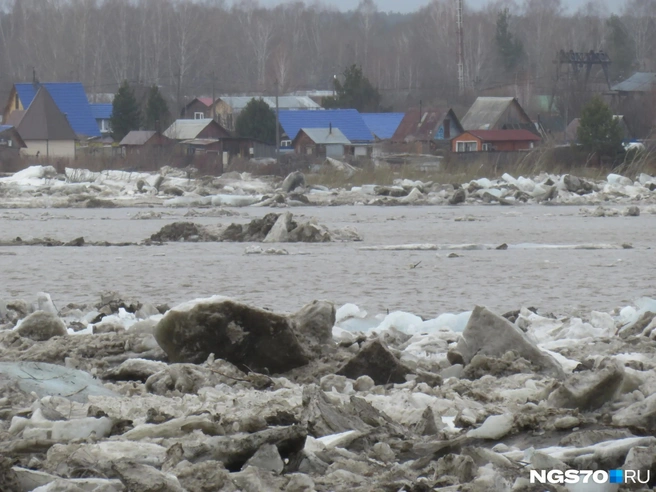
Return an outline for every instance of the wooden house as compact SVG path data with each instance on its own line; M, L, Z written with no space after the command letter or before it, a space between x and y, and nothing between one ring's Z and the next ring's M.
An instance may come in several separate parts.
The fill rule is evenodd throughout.
M346 152L347 148L351 146L351 142L346 137L339 129L330 126L327 128L302 128L295 137L292 143L295 152L298 154L310 155L316 157L330 157L339 159L343 158Z
M175 141L155 131L131 131L123 138L119 144L125 155L138 154L156 151L163 151L169 148L175 144Z
M531 119L516 99L512 97L478 97L461 121L464 130L494 130L523 129L536 132L535 127Z
M205 118L203 119L178 119L162 134L170 139L180 141L195 139L217 139L231 137L231 133L214 120Z
M410 146L409 151L417 153L429 153L439 148L449 148L451 139L463 133L463 128L452 108L437 108L425 109L413 108L406 112L401 122L391 138L391 142L397 144L406 144Z
M13 112L26 111L33 101L41 88L46 88L56 107L65 117L75 133L80 137L99 137L101 132L88 100L82 84L78 82L68 83L18 83L13 86L3 112L3 123L18 125L12 117Z
M456 153L471 152L481 152L502 151L507 152L529 150L533 148L542 139L528 130L469 130L454 138L451 142L451 150Z
M26 155L40 157L74 158L76 153L76 134L65 115L59 110L48 90L44 87L40 87L30 104L16 129L27 146L21 151Z
M199 97L194 99L185 106L181 112L180 119L213 119L212 108L213 102L211 97Z

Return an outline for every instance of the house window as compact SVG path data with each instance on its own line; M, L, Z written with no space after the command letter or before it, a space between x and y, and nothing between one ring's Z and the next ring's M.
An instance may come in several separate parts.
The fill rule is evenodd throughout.
M194 115L194 119L203 119L205 118L205 114L202 112L195 112Z
M101 133L106 133L111 132L110 124L110 120L106 119L102 119L98 121L101 123L99 124Z
M483 143L482 148L483 151L491 151L493 150L492 145L491 143Z
M473 152L477 151L478 146L476 141L458 141L456 145L456 152Z
M15 109L18 110L19 108L19 99L17 94L15 97Z

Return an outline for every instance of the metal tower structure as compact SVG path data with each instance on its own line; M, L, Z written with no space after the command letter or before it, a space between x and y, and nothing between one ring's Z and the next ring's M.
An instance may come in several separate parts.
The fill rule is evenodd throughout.
M463 6L464 0L456 0L457 33L458 53L458 73L459 95L463 96L465 92L465 79L464 56L464 38L463 15Z
M584 67L585 69L584 89L587 85L591 70L593 65L601 66L605 76L608 88L610 91L610 82L608 69L612 62L608 55L602 51L596 52L593 49L588 52L575 52L571 50L568 53L561 49L554 62L557 66L556 80L559 81L561 74L561 66L565 65L572 68L573 73L576 78Z
M590 76L593 66L599 66L603 71L608 89L610 90L609 66L613 63L608 55L602 51L577 52L561 50L556 54L556 58L553 63L556 65L556 75L549 105L549 112L552 108L557 94L562 92L562 80L565 79L569 93L570 88L570 84L574 83L576 92L586 92ZM566 106L565 114L566 120L568 116L569 101ZM580 79L580 74L585 68L585 74L583 80ZM562 70L564 65L567 70Z

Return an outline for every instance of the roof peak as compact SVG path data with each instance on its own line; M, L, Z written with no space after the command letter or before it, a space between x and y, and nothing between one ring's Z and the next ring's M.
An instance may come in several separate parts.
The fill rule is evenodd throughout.
M68 122L76 134L92 137L101 135L98 125L94 116L82 83L78 82L40 82L37 89L32 82L26 82L24 83L15 83L14 87L23 108L27 109L31 104L40 89L46 88L48 92L54 101L57 108L65 115Z
M46 87L40 86L36 93L19 124L17 129L24 140L76 140L76 135L69 122L65 114L60 110Z

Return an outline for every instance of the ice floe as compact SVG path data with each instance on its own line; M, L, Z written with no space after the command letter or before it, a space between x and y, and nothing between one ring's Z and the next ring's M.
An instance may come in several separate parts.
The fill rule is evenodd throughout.
M655 463L656 367L653 340L656 300L640 298L631 305L578 317L559 316L524 307L501 316L480 306L462 313L443 313L430 320L404 311L372 315L352 302L338 307L324 301L312 302L293 314L273 313L220 296L193 300L164 311L109 292L94 306L71 309L60 317L69 332L41 340L24 337L14 327L34 312L47 312L51 299L43 292L33 301L0 302L0 429L4 437L0 445L0 479L4 491L19 484L20 490L147 490L155 482L166 490L242 490L245 483L255 484L253 490L295 490L296 484L315 484L299 490L383 490L390 482L390 467L394 468L395 491L426 485L433 489L510 490L512 484L527 484L530 469L652 469Z

